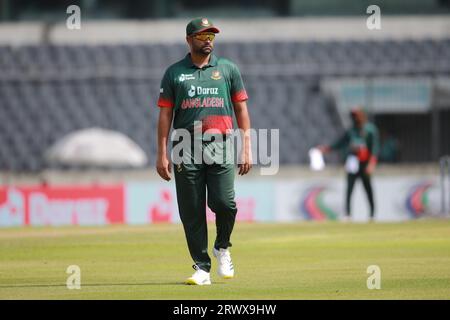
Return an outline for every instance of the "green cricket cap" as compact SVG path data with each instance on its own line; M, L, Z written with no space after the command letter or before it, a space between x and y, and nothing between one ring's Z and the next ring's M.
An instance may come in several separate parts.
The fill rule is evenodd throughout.
M186 34L187 36L198 33L203 32L207 32L207 31L215 33L219 33L220 31L218 28L213 25L212 21L206 18L202 17L198 18L196 18L189 22L187 26L186 27Z

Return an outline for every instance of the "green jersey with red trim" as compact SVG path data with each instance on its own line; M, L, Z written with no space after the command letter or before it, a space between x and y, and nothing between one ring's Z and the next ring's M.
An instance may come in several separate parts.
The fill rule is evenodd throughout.
M354 127L349 128L346 132L331 145L331 149L335 150L343 148L346 148L346 153L356 155L361 162L369 161L372 156L378 157L379 149L379 136L377 127L373 124L367 121L361 129Z
M248 98L239 69L234 63L227 59L217 57L212 53L209 63L201 68L194 65L188 53L185 58L170 66L166 71L161 82L159 99L157 103L159 107L165 107L174 108L174 129L183 128L193 131L194 121L202 121L202 131L227 133L227 129L233 129L233 103L247 100Z

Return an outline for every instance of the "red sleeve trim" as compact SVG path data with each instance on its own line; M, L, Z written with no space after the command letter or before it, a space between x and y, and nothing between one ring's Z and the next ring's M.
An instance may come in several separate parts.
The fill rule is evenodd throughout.
M244 89L242 90L237 92L233 94L231 98L232 100L232 102L239 102L243 101L248 100L248 96L246 90Z
M157 104L160 107L174 107L174 104L172 100L161 97L160 97Z

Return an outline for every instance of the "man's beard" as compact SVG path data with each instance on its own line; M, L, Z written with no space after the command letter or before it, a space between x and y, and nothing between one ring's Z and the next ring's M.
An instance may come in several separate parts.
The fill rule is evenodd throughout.
M206 46L202 46L202 47L195 48L195 52L196 54L206 56L213 52L213 48L211 45L210 47Z

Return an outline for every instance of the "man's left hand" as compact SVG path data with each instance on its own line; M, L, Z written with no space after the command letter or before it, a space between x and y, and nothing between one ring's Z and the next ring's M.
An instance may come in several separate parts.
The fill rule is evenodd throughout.
M244 175L248 173L251 170L252 166L252 157L250 148L247 149L249 150L244 151L241 156L240 161L240 162L238 165L239 170L238 174L240 175Z
M376 158L372 158L369 162L366 168L366 173L370 175L374 172L377 162Z

